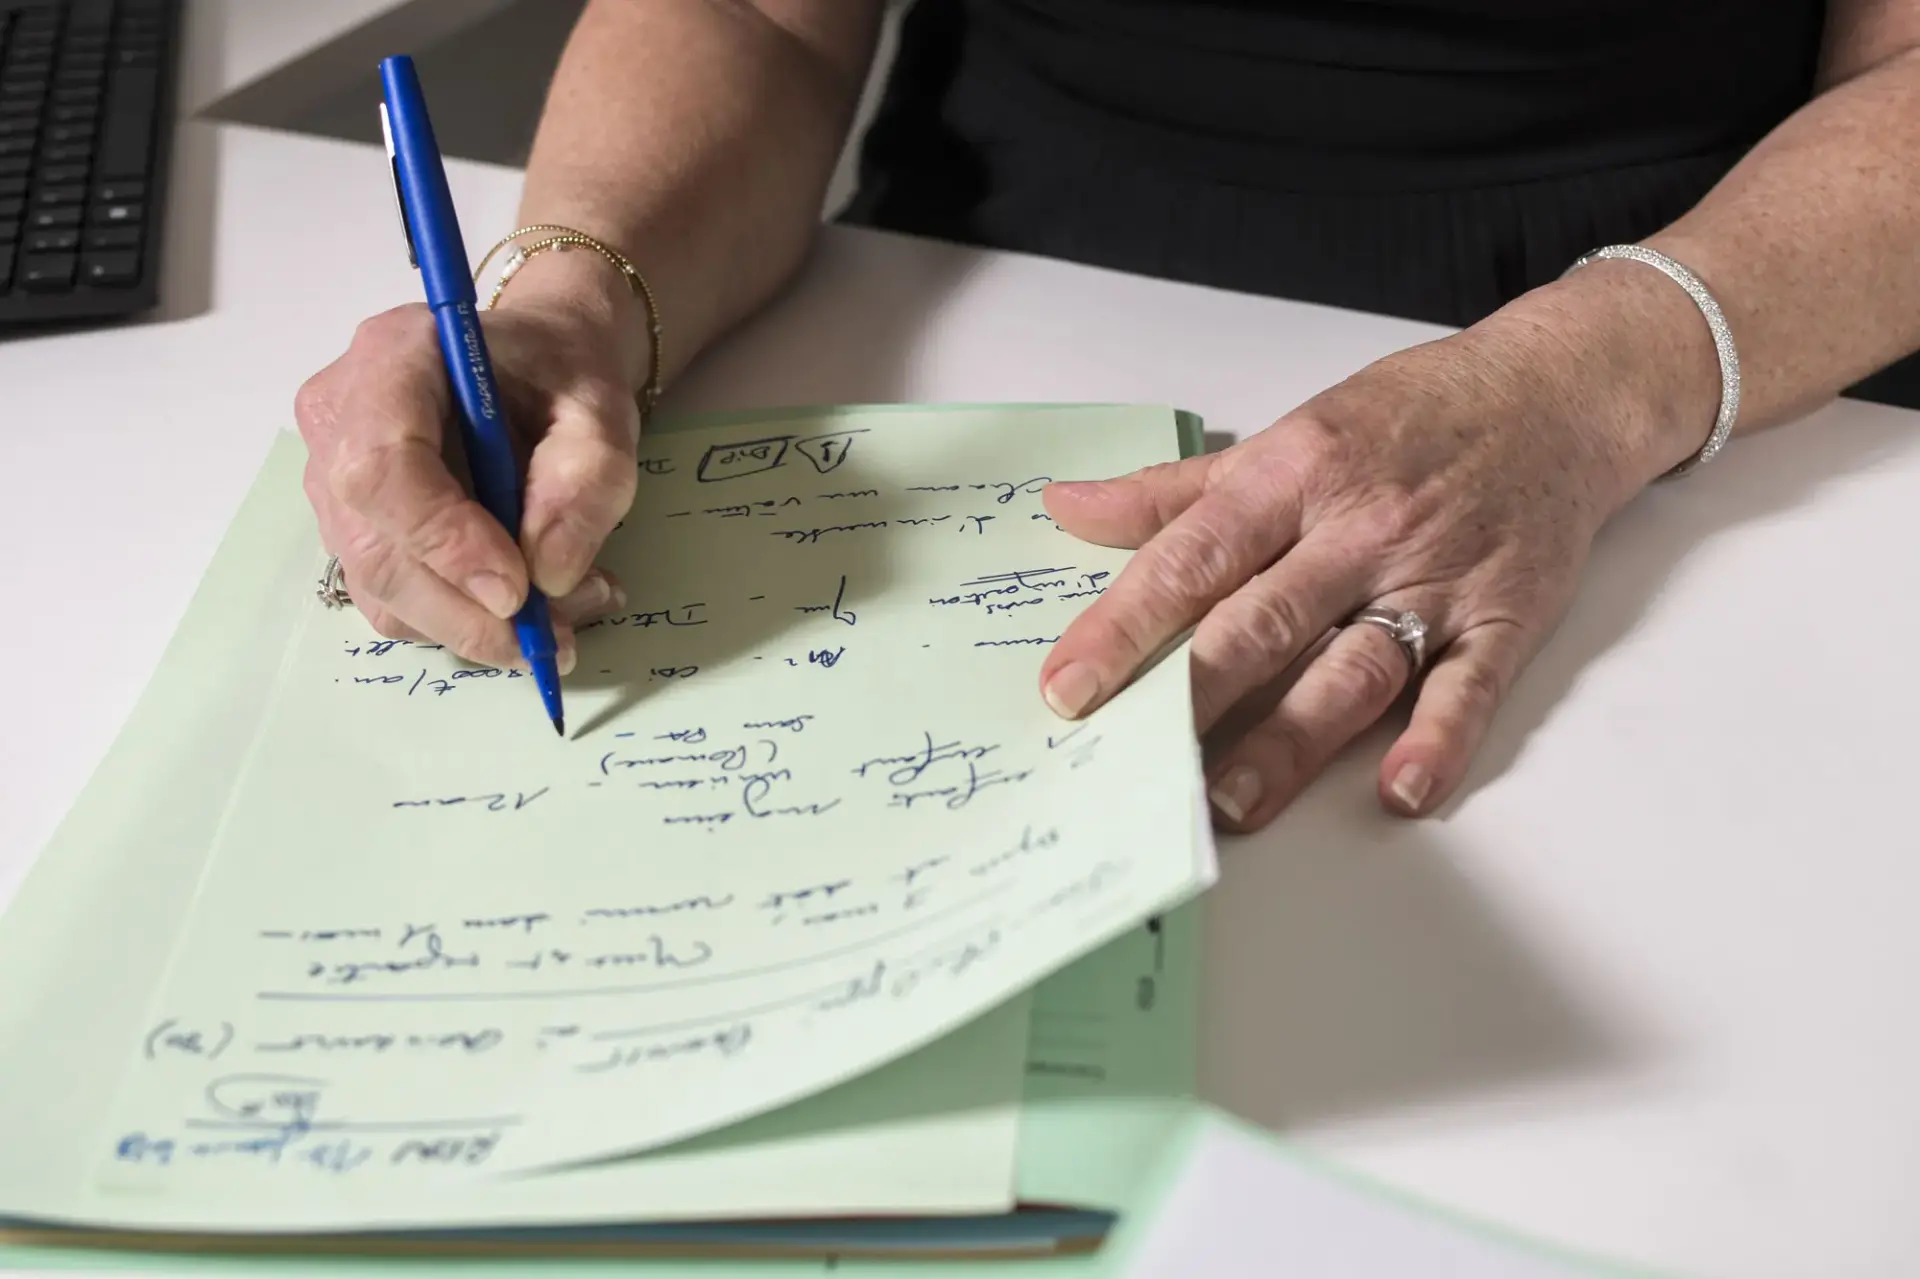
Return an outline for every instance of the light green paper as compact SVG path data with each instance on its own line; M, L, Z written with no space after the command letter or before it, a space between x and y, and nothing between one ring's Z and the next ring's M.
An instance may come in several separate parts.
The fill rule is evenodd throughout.
M0 924L0 1077L0 1216L96 1221L110 1214L86 1187L84 1133L111 1099L122 1027L138 1021L194 886L225 797L252 741L286 638L311 596L314 544L310 518L296 498L304 455L293 436L278 439L132 716ZM550 1180L575 1208L595 1215L630 1218L662 1189L738 1203L760 1193L778 1213L798 1212L807 1201L846 1204L874 1194L872 1161L933 1170L936 1187L893 1176L877 1193L876 1209L907 1211L913 1201L961 1190L995 1202L1007 1194L1025 1025L1018 1000L915 1055L847 1085L661 1155ZM925 1159L929 1148L956 1152L945 1162ZM844 1158L849 1143L858 1143L863 1159Z
M43 1166L31 1173L24 1168L19 1170L23 1185L28 1177L33 1178L35 1185L29 1190L24 1190L19 1193L13 1193L14 1188L7 1187L10 1196L5 1206L12 1211L30 1212L37 1201L43 1215L66 1215L48 1207L49 1195L55 1193L48 1190L49 1181L43 1174L47 1171ZM276 570L283 580L280 585L275 587L271 598L278 600L299 599L305 579L313 567L317 567L317 563L308 565L307 570L290 574L282 562L282 566ZM47 901L53 896L42 888L43 881L56 883L60 877L58 870L48 870L47 866L51 864L52 857L36 873L22 899L23 905L30 901ZM613 1217L632 1217L636 1215L635 1210L636 1198L629 1194L621 1202L617 1211L610 1207L598 1215ZM153 913L163 919L167 918L167 902L165 886L158 893L146 895L147 903L153 906ZM9 943L18 939L19 933L16 924L21 912L16 912L15 917L8 919L8 929L0 933L0 939ZM239 678L244 672L235 669L229 659L223 667L221 663L208 663L211 668L224 670L236 676L234 687L244 687L246 682L243 678ZM103 1072L98 1068L99 1062L98 1050L101 1046L97 1041L95 1045L96 1053L90 1063L91 1069L80 1071L83 1076L89 1075L97 1084ZM584 1211L577 1195L571 1202L570 1210L566 1215L570 1220L593 1214L591 1208ZM59 912L55 910L40 910L36 909L33 913L38 922L44 923ZM177 731L166 734L170 743L177 751L185 741ZM44 1131L49 1133L60 1132L66 1133L65 1141L71 1142L71 1127L60 1128L51 1123ZM70 847L83 841L72 837L72 832L63 832L63 842ZM69 825L84 829L88 818L77 813L75 819ZM204 697L204 692L187 695L184 700L193 706L201 704L194 699ZM313 609L311 614L307 619L309 626L316 616L326 620L335 620ZM118 1015L123 1018L126 1014L127 1001L123 998L118 1001ZM47 937L56 935L57 930L49 927L40 931L43 935L41 941L46 941ZM177 901L179 895L178 888L179 880L177 876L172 886L173 900ZM1105 423L1111 424L1112 415L1110 411L1102 411L1100 416ZM148 770L157 776L166 773L167 770L154 768L149 761ZM117 952L117 957L124 959L129 957L134 953L123 949ZM1054 533L1048 534L1060 543L1069 541L1063 535ZM689 1207L687 1215L709 1215L704 1209L697 1212ZM81 1094L82 1096L91 1095L94 1099L94 1109L98 1106L99 1095L97 1091L91 1094ZM122 1216L121 1210L126 1205L116 1205L114 1215L116 1219ZM162 952L150 947L148 952L154 956L156 962ZM257 531L251 539L255 544L262 543L262 538ZM157 1020L140 1023L144 1029L158 1024ZM151 1207L151 1201L139 1205L139 1211L143 1212ZM36 1112L45 1118L53 1119L43 1108ZM637 580L638 576L629 572L627 579L630 583ZM531 703L523 699L522 710L531 709ZM1036 525L1036 533L1045 526L1040 522L1029 521ZM127 967L136 972L142 971L137 963ZM790 1194L792 1178L785 1178L788 1184L785 1188ZM118 975L124 982L128 970L124 969ZM64 1031L66 1022L71 1020L70 1016L61 1022ZM103 775L111 771L112 761L109 767L103 770ZM0 1179L0 1187L6 1187L5 1179ZM647 1212L643 1215L672 1215ZM100 1023L91 1028L97 1034ZM857 1084L854 1089L846 1090L857 1095ZM833 624L830 615L825 621L829 625ZM124 759L122 752L116 752L116 757ZM244 740L236 750L244 750ZM275 871L284 871L285 866L278 866ZM226 708L230 713L233 708L230 703ZM1003 507L1012 503L995 503ZM54 1178L52 1183L57 1185L60 1179ZM635 1167L647 1161L636 1161ZM94 1205L96 1212L99 1206L97 1200ZM0 1168L0 1173L5 1173L8 1169ZM1034 654L1033 660L1037 662L1038 654ZM575 699L575 706L579 706L579 699ZM1001 1194L1004 1199L1004 1181ZM99 864L104 867L107 863L103 861ZM149 709L143 704L143 712ZM257 1219L254 1215L250 1214L250 1219ZM903 1068L911 1063L902 1063ZM997 497L998 489L992 494ZM44 1034L44 1022L41 1029ZM1073 544L1078 550L1078 543ZM260 638L257 633L253 638ZM1025 691L1030 690L1030 683ZM639 1202L646 1202L643 1197ZM282 470L287 469L283 463ZM522 690L514 689L516 693ZM177 917L177 910L173 914ZM723 1134L724 1137L732 1134ZM162 681L156 681L157 685ZM133 771L139 771L137 767Z

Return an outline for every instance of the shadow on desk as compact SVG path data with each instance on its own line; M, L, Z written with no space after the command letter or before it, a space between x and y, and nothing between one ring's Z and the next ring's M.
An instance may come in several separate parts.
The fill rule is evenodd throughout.
M1387 738L1379 734L1265 833L1222 843L1223 883L1207 899L1201 1090L1208 1100L1266 1128L1286 1130L1389 1116L1504 1089L1569 1082L1621 1072L1637 1060L1632 1036L1580 1003L1571 984L1557 980L1515 927L1457 868L1426 827L1389 818L1379 811L1371 771Z
M1381 1118L1484 1095L1622 1077L1647 1067L1661 1051L1647 1033L1596 1007L1527 940L1524 921L1510 918L1462 870L1442 824L1386 818L1376 800L1376 767L1405 712L1355 744L1275 826L1259 835L1222 844L1223 886L1208 898L1208 947L1203 1082L1207 1098L1265 1127L1284 1129ZM1821 488L1920 447L1913 423L1842 401L1794 427L1743 439L1709 470L1644 495L1604 532L1567 621L1519 681L1482 747L1462 797L1507 771L1590 665L1634 630L1687 556L1714 539L1798 507Z

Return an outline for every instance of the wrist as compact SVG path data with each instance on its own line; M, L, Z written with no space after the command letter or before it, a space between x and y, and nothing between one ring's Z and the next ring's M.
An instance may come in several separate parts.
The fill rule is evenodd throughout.
M595 252L582 248L558 246L528 258L514 273L499 295L496 309L538 319L587 344L611 364L630 395L637 392L646 379L651 360L650 336L643 307L621 272Z
M1592 447L1600 464L1610 469L1620 504L1696 453L1711 433L1719 407L1720 372L1711 332L1689 295L1659 271L1632 261L1602 260L1522 296L1478 326L1528 351L1527 374L1546 381L1558 425Z

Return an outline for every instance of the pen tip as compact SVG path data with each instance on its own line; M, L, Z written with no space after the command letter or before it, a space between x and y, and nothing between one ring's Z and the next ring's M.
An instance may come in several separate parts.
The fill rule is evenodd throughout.
M565 734L564 722L563 718L559 716L554 716L552 721L556 734L564 738Z

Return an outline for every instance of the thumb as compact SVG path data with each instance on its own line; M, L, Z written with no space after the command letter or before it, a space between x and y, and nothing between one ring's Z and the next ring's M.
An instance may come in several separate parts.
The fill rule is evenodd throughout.
M1218 455L1204 455L1175 462L1156 464L1112 480L1053 483L1043 491L1043 503L1061 528L1087 542L1114 547L1139 548L1201 496Z
M639 420L637 404L613 385L601 390L556 399L552 420L530 456L521 538L534 584L551 597L566 596L580 586L606 538L628 512L637 486L636 460Z

